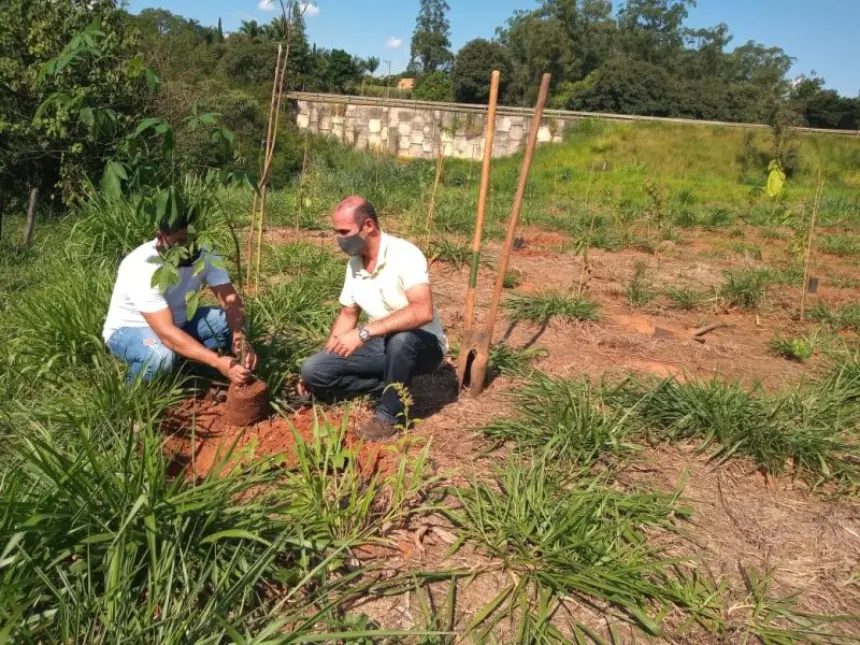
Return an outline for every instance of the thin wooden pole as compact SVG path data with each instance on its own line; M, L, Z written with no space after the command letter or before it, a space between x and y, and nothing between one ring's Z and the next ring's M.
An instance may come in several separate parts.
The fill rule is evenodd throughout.
M488 195L493 154L496 115L500 78L500 72L496 70L492 72L488 114L485 129L484 153L475 228L472 243L472 261L464 314L464 327L467 331L472 328L474 321L474 309L476 293L477 274L480 266L480 256ZM474 158L474 149L473 145L472 154Z
M819 169L818 178L818 182L809 230L808 238L805 253L804 271L802 289L800 308L800 323L805 322L805 311L806 297L808 286L808 281L809 269L813 253L814 235L816 222L823 190L823 180L821 171Z
M429 247L431 236L431 229L433 217L435 209L436 197L442 174L443 169L444 147L442 140L441 123L439 129L439 138L438 153L435 177L431 193L426 222L425 226L426 232L426 239L425 248Z
M304 192L308 162L309 132L306 128L304 139L304 147L302 169L298 195L296 217L296 232L300 230L303 207Z
M23 242L24 246L28 246L31 241L35 226L36 213L36 209L38 198L38 188L33 188L30 193L29 203L25 230L24 233Z
M520 172L517 190L509 222L504 246L499 257L498 273L488 318L486 334L491 344L502 291L504 287L504 278L508 268L510 256L513 247L527 185L530 168L536 146L542 118L548 94L551 77L550 73L544 73L537 103L532 119L529 137Z

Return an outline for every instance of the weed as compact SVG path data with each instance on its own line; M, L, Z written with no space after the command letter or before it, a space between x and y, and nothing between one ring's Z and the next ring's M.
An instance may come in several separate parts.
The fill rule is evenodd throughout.
M762 251L761 247L755 244L738 242L729 245L729 248L740 256L760 261L762 260Z
M842 305L839 309L834 310L827 308L823 303L819 303L807 313L810 319L825 323L837 329L848 330L860 332L860 304L852 303Z
M636 262L634 266L634 273L630 283L626 289L627 300L631 306L636 307L645 306L656 298L657 294L651 287L646 278L647 266L641 262Z
M684 517L688 512L677 504L677 498L660 494L630 493L611 490L606 480L580 471L561 475L551 469L545 457L537 457L525 464L512 460L498 476L498 487L475 479L469 486L456 491L461 509L444 511L465 538L482 546L499 563L499 570L509 572L513 581L481 609L466 631L477 642L484 642L493 627L506 618L519 617L519 643L532 642L533 630L543 633L552 628L545 616L552 615L562 597L575 598L589 605L607 603L622 618L654 637L661 633L660 618L674 606L704 624L718 620L719 611L713 598L713 586L691 596L691 579L646 545L646 533L670 529L674 517ZM592 633L586 626L576 625L577 633Z
M799 362L804 362L811 358L815 349L813 344L809 338L797 338L785 339L778 336L770 340L769 347L770 352L776 356Z
M847 289L856 289L860 288L860 279L851 276L843 275L832 276L828 281L831 285L838 288Z
M669 300L673 308L691 311L697 309L702 300L702 296L690 287L673 287L666 290L665 294Z
M504 342L500 342L491 347L489 361L489 370L491 375L503 375L523 378L531 375L533 362L548 355L545 349L539 348L514 348Z
M719 294L728 304L746 310L755 310L766 300L768 286L773 282L768 272L754 269L740 269L723 272L727 281L721 286Z
M821 252L842 257L846 257L860 255L860 237L853 235L843 234L821 236L818 241L818 247Z
M632 429L628 422L629 412L616 412L608 409L603 399L602 390L586 381L572 381L540 375L516 393L515 403L518 413L514 419L500 419L483 428L484 434L495 441L513 441L520 450L541 450L554 459L562 459L580 465L589 465L606 454L621 454L634 449L628 442Z
M457 270L469 265L472 259L472 251L470 246L444 238L441 241L433 242L428 252L428 256L431 263L441 261L451 265Z
M503 285L505 289L512 289L518 287L522 282L523 275L521 271L516 269L510 269L504 274Z
M506 306L513 320L525 320L540 324L544 324L555 318L572 321L598 320L597 304L587 299L574 296L569 296L563 293L547 291L533 296L515 296L506 302Z

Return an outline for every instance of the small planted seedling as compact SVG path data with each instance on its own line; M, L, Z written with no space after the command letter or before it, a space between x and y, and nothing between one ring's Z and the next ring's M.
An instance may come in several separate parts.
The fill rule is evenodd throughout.
M518 287L522 282L522 272L516 269L510 269L504 274L503 284L504 288L508 289L512 289Z
M814 347L812 341L807 338L798 338L784 339L780 337L776 337L770 341L769 346L771 353L777 356L802 363L810 359L814 353Z
M643 262L637 262L634 267L634 274L632 279L626 290L627 298L631 306L636 307L645 306L656 298L656 293L652 288L646 277L647 268Z
M741 270L725 271L726 281L720 289L720 296L730 305L746 310L755 310L766 300L768 286L772 283L771 277L767 271L751 269L739 269Z
M565 320L572 321L596 320L598 317L597 304L583 297L571 296L557 292L545 292L532 296L520 296L513 298L506 303L512 320L530 321L535 323L544 324L557 317Z

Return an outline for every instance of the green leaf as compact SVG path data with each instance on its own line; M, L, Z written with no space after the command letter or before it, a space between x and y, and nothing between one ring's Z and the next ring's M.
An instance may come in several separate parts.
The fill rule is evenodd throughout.
M188 292L185 297L187 309L186 317L189 321L194 318L198 310L199 306L199 292Z
M150 69L146 69L145 73L146 81L148 87L150 91L154 93L158 90L159 86L159 80L157 76L154 71Z
M139 136L148 129L165 124L164 120L158 117L149 117L141 121L135 131L135 136Z
M270 542L251 532L239 529L229 529L208 536L202 540L202 544L210 544L224 539L237 540L248 540L260 543L265 546L271 546Z
M775 162L771 162L770 171L767 183L767 192L770 197L773 198L777 197L781 192L784 186L786 180L786 176L783 170Z

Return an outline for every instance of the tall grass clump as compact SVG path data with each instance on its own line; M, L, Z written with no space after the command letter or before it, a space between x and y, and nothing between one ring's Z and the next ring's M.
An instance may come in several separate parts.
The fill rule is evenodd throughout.
M598 320L598 305L588 299L557 292L547 291L536 295L524 296L515 296L505 303L511 319L544 324L555 318L570 321Z
M469 486L456 490L461 508L444 511L469 542L479 544L490 554L495 568L510 575L510 581L478 613L465 632L477 642L485 642L495 626L506 620L516 620L520 627L510 643L567 642L552 622L541 618L554 613L563 599L573 599L602 613L627 622L653 637L662 634L662 617L674 609L689 612L691 618L711 627L719 620L714 587L685 572L649 543L646 533L671 530L675 520L688 514L675 497L656 493L631 493L612 490L607 479L575 471L562 474L547 465L545 456L524 462L511 460L497 476L497 485L476 479ZM576 623L569 625L580 642L586 642L594 635L588 627Z
M768 288L771 283L771 277L767 271L752 269L739 269L723 272L726 279L719 292L721 297L730 305L746 310L754 310L760 307L766 299Z
M826 324L836 329L860 332L860 304L856 303L850 303L844 304L836 309L832 309L821 303L819 303L808 312L809 318Z
M633 428L630 422L630 411L610 409L604 400L602 388L593 385L586 380L578 381L554 378L544 375L539 375L516 392L514 399L517 414L512 418L499 419L484 427L482 432L493 441L511 441L521 450L544 450L555 459L561 459L579 465L588 465L608 454L621 455L635 448L629 441Z
M703 299L702 295L698 293L691 288L687 287L670 287L664 293L669 300L670 306L677 309L692 311L698 308Z
M636 416L656 440L674 441L695 440L700 441L700 450L710 452L713 459L748 458L772 474L779 474L790 470L812 481L835 480L856 483L860 453L857 431L860 426L860 370L856 361L850 360L837 366L821 381L774 394L750 391L736 383L717 380L681 383L673 379L665 380L652 389L630 382L618 392L627 392L615 402L627 406L636 403Z
M74 449L59 451L47 437L25 437L15 455L20 466L6 475L0 506L1 569L4 581L2 630L16 642L160 643L179 642L223 642L276 636L282 629L305 635L328 628L341 632L337 609L340 584L329 581L327 571L338 566L345 546L331 543L321 514L300 514L276 486L277 474L259 466L215 473L196 486L182 477L170 479L160 439L145 427L137 437L127 427L117 431L110 444L96 444L79 434Z
M834 234L832 235L823 235L818 241L818 248L824 253L844 257L860 255L860 237L848 234Z

